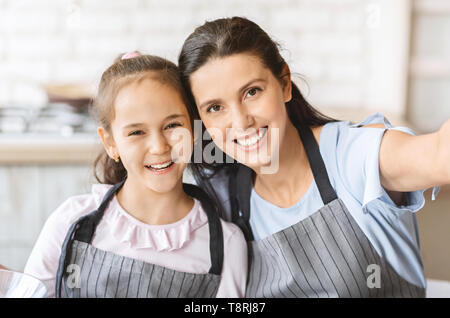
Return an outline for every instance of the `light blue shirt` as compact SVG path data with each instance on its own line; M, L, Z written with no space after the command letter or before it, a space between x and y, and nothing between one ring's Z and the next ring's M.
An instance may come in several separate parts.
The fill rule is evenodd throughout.
M423 190L406 193L407 206L398 206L394 203L381 185L379 171L378 155L382 137L386 129L393 129L415 135L413 131L405 127L393 127L380 112L370 116L360 123L353 125L347 121L327 123L321 131L319 147L332 185L337 195L344 203L353 217L381 257L385 259L399 275L411 283L426 288L426 283L420 251L417 221L414 213L421 209L425 202ZM315 180L302 198L292 206L287 208L281 208L261 198L253 189L251 193L251 209L250 224L256 241L264 238L291 226L315 213L323 204ZM386 128L360 128L360 126L382 122ZM439 190L439 187L434 187L432 197L433 201Z

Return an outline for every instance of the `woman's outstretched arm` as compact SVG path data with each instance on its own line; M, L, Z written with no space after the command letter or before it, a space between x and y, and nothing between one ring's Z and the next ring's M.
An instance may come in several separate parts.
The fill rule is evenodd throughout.
M441 127L438 131L432 133L416 136L394 130L387 130L384 135L381 143L379 156L380 178L382 186L387 190L403 192L419 190L446 184L450 184L450 118ZM384 128L383 124L372 124L364 127L371 127Z

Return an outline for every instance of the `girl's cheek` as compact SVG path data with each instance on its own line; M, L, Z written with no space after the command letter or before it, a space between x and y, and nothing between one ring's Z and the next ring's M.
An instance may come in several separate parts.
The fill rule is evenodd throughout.
M193 141L192 134L188 128L181 127L172 131L168 137L169 143L171 147L171 157L180 161L185 162L189 162L191 155L193 147Z

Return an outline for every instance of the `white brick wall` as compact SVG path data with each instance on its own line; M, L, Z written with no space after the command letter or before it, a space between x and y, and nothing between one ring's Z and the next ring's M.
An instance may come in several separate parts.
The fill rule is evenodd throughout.
M215 0L211 1L193 0L114 0L0 0L0 103L21 103L38 104L36 94L12 93L25 85L31 86L30 90L39 90L39 82L75 82L84 81L95 84L103 71L119 53L136 49L176 60L183 41L194 28L205 21L220 17L236 15L246 16L262 26L283 48L282 53L291 67L291 71L303 74L311 89L310 102L319 107L346 107L364 108L365 78L362 73L368 69L364 41L366 26L367 5L378 0L283 0L279 1L265 0Z

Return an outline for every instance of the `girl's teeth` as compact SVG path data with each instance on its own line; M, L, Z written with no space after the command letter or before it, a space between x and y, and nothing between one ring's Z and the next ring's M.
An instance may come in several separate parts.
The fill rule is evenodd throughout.
M164 164L149 165L151 166L148 166L154 169L161 169L166 168L172 164L172 161L168 162Z

